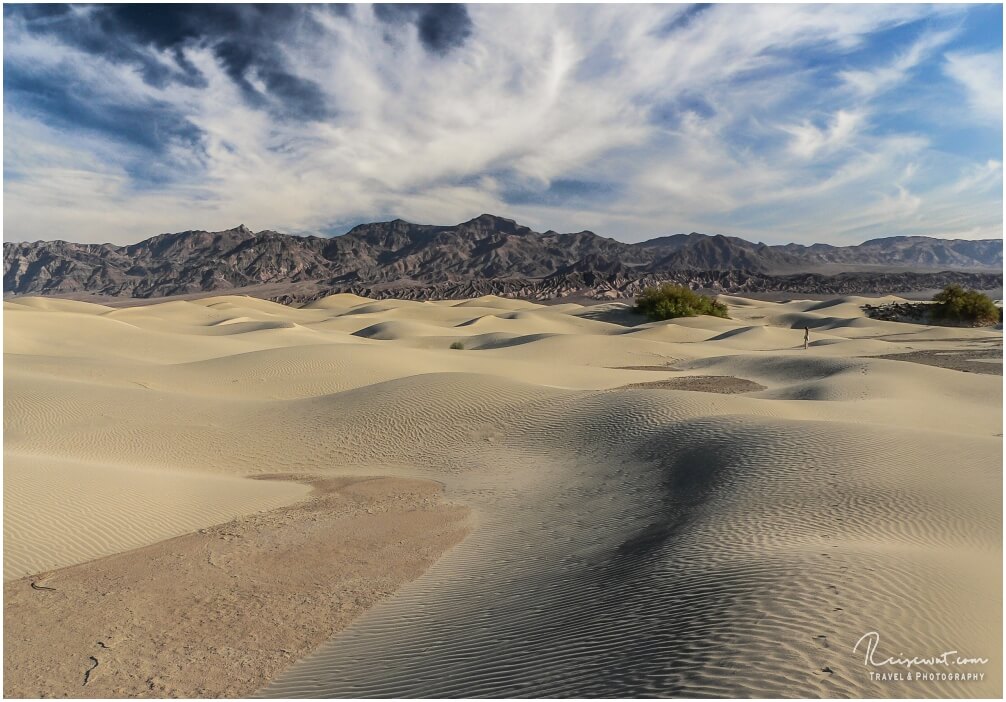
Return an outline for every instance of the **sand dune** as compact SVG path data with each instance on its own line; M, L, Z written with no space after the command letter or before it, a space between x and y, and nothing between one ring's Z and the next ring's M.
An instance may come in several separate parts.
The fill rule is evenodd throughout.
M271 509L300 500L310 491L306 486L289 483L278 485L229 477L153 470L129 466L113 466L6 453L4 464L4 580L11 580L139 547L222 522L252 511Z
M326 310L333 309L337 310L346 309L359 305L369 303L371 299L349 293L341 293L327 296L304 305L302 309L322 309Z
M548 306L493 297L424 303L334 295L297 309L236 295L119 309L66 301L28 299L5 303L5 578L17 609L5 608L5 636L22 636L5 648L5 693L39 695L261 694L268 696L1001 696L1002 380L930 353L925 366L908 352L969 352L989 367L988 349L1001 349L1001 332L924 327L866 319L859 298L771 303L727 297L731 319L695 318L647 324L622 304ZM125 593L164 628L173 620L150 564L215 547L226 538L255 561L215 559L212 572L187 567L186 596L202 604L159 644L93 651L101 676L80 687L90 655L70 645L106 636L109 622L84 620L64 638L28 635L29 623L62 611L29 583L55 583L66 611L85 606L119 616L93 599L95 586ZM950 650L990 658L980 681L875 682L853 644L867 631L878 631L885 654ZM446 500L472 510L474 532L450 550L467 529L461 509L398 497L398 487L363 505L351 484L376 476L443 486ZM290 565L331 537L347 533L391 560L367 563L363 545L291 584ZM205 650L224 650L201 688L185 677L184 632L196 632ZM338 477L338 500L305 502L309 482ZM199 623L255 610L269 615L241 617L241 636ZM162 541L236 517L245 527ZM206 583L220 578L247 594L222 600ZM311 637L299 637L282 622L321 622ZM115 625L142 639L145 625L130 618ZM811 348L802 350L803 326L811 327ZM303 481L247 480L276 474ZM440 524L429 533L414 533L417 524Z
M541 309L542 306L532 302L527 301L504 298L493 295L487 295L458 302L448 302L444 303L453 307L466 308L473 307L499 309L500 310L532 310Z

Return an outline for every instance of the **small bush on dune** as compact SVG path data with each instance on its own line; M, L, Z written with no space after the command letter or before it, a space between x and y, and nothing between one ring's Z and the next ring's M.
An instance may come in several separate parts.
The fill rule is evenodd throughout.
M991 298L975 290L967 290L956 284L950 284L934 297L933 313L935 317L952 321L970 323L978 325L989 325L998 323L1001 318L1001 311L995 305Z
M450 345L450 349L457 350L462 350L464 349L464 345L463 343L459 341L455 341Z
M636 297L636 310L655 320L664 320L673 318L706 315L727 318L727 306L714 299L694 292L686 287L672 284L665 284L658 287L647 287Z

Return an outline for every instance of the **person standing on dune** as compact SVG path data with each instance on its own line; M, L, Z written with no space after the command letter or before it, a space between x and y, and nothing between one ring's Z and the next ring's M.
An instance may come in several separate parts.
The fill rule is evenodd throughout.
M804 336L803 347L806 351L809 347L809 327L804 327Z

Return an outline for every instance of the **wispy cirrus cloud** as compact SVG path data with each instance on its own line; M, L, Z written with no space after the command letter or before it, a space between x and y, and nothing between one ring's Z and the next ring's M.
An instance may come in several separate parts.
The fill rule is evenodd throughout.
M904 48L899 50L891 60L864 68L843 71L839 73L840 78L862 97L868 98L901 84L909 77L909 73L958 35L959 27L938 31L926 31Z
M819 128L808 120L798 125L783 126L782 129L792 135L793 139L790 145L790 150L799 157L806 158L812 158L822 153L829 153L841 148L853 142L859 125L863 122L863 114L852 111L839 110L825 128Z
M398 216L416 221L451 223L488 211L517 218L530 226L568 230L589 229L630 241L678 231L726 232L771 241L854 241L885 234L1001 236L1001 61L997 84L988 57L996 52L970 42L973 8L916 6L432 6L86 6L5 6L5 238L127 242L161 231L236 225L296 232L339 231L357 222ZM911 119L891 125L899 92L924 85L929 96L967 94L972 106L951 128ZM953 130L967 130L967 143L955 147Z
M1003 85L1003 59L1001 50L997 52L968 53L964 52L951 52L946 55L945 72L962 85L966 93L967 103L977 116L1001 127L1003 115L1002 89Z

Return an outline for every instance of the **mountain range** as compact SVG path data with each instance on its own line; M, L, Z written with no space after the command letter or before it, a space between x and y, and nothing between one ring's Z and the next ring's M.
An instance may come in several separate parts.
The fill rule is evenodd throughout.
M589 296L593 286L607 282L604 292L627 289L633 281L661 279L715 281L724 289L745 289L745 281L823 277L855 273L849 280L868 280L871 276L920 275L929 286L938 272L954 272L955 280L970 274L1001 281L1003 240L949 240L918 236L874 239L855 246L810 245L768 245L723 235L680 234L629 244L584 231L575 233L536 232L509 219L486 214L460 224L448 226L415 224L400 220L359 225L343 235L331 237L285 235L274 231L253 232L243 225L220 232L196 230L155 236L132 245L82 244L58 240L4 244L4 294L64 295L78 293L145 298L266 287L282 298L284 286L306 291L300 297L317 296L340 290L460 290L471 285L507 289L536 284L539 298L550 290L573 290L578 281Z

